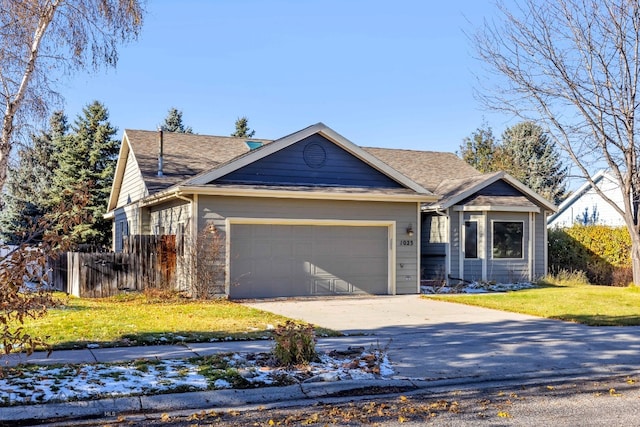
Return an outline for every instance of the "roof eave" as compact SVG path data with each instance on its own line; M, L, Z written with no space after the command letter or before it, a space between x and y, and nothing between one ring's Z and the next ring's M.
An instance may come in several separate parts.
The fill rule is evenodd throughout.
M522 193L533 200L547 211L556 212L558 208L553 204L519 181L504 171L500 171L489 176L486 179L476 183L467 189L445 200L441 200L437 208L441 210L449 208L453 206L487 186L502 179L517 189Z
M347 192L343 193L326 191L303 191L283 189L257 188L246 188L246 189L189 185L179 185L140 200L141 206L152 206L173 199L196 194L200 196L226 196L272 198L305 199L326 200L382 201L395 202L427 203L436 201L437 197L433 195L424 193L402 194L367 192Z

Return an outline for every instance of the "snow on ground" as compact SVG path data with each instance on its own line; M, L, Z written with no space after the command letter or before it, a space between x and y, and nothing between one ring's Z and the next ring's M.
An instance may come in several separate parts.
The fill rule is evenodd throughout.
M135 395L149 395L163 393L233 388L234 377L238 375L248 382L249 387L282 385L303 382L338 381L342 380L388 378L394 373L386 354L378 350L366 351L359 350L348 354L335 351L319 355L319 361L308 365L289 368L274 367L272 355L266 353L225 355L223 361L228 367L205 375L207 359L140 360L113 364L95 364L46 366L25 365L0 371L0 406L84 400Z
M453 286L421 285L421 294L454 294L458 293L471 294L512 291L535 288L535 284L529 282L513 283L501 284L482 282L473 282Z

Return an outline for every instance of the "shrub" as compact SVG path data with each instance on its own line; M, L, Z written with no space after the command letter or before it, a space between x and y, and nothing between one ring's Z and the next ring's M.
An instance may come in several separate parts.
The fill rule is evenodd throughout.
M611 227L600 225L576 225L566 229L549 229L549 260L550 270L554 275L564 270L573 271L584 271L591 283L609 285L621 281L620 274L617 270L627 268L631 266L630 252L631 244L629 233L625 227Z
M612 277L612 286L626 287L633 283L633 271L631 267L619 267L614 269Z
M317 359L317 354L315 348L316 339L314 326L310 324L303 325L294 323L293 321L288 321L283 325L278 325L273 332L275 342L275 346L273 351L274 355L282 365L289 366L300 364L307 364L312 361Z

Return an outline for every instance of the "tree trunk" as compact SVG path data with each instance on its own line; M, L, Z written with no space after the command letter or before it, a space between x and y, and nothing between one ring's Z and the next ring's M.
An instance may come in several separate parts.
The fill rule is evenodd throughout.
M636 286L640 286L640 236L637 231L633 230L631 233L631 241L632 245L631 252L632 267L633 273L633 284Z

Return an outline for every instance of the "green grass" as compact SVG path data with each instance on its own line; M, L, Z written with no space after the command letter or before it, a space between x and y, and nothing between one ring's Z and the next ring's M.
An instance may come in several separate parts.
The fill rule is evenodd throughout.
M465 295L436 295L427 297L438 300L478 306L506 311L528 314L536 316L579 323L592 326L635 326L640 325L640 287L621 287L599 286L585 284L574 281L546 280L538 288L495 294Z
M177 298L163 300L157 299L149 299L143 295L126 295L118 297L99 299L61 298L62 305L50 309L45 317L35 320L27 320L24 325L26 332L33 336L48 337L45 341L56 349L64 349L84 347L90 343L97 343L104 347L135 345L170 344L183 341L188 342L205 342L211 340L245 340L271 337L271 328L285 323L288 318L225 300L207 301L196 301ZM320 336L336 336L337 332L319 327L315 332Z

